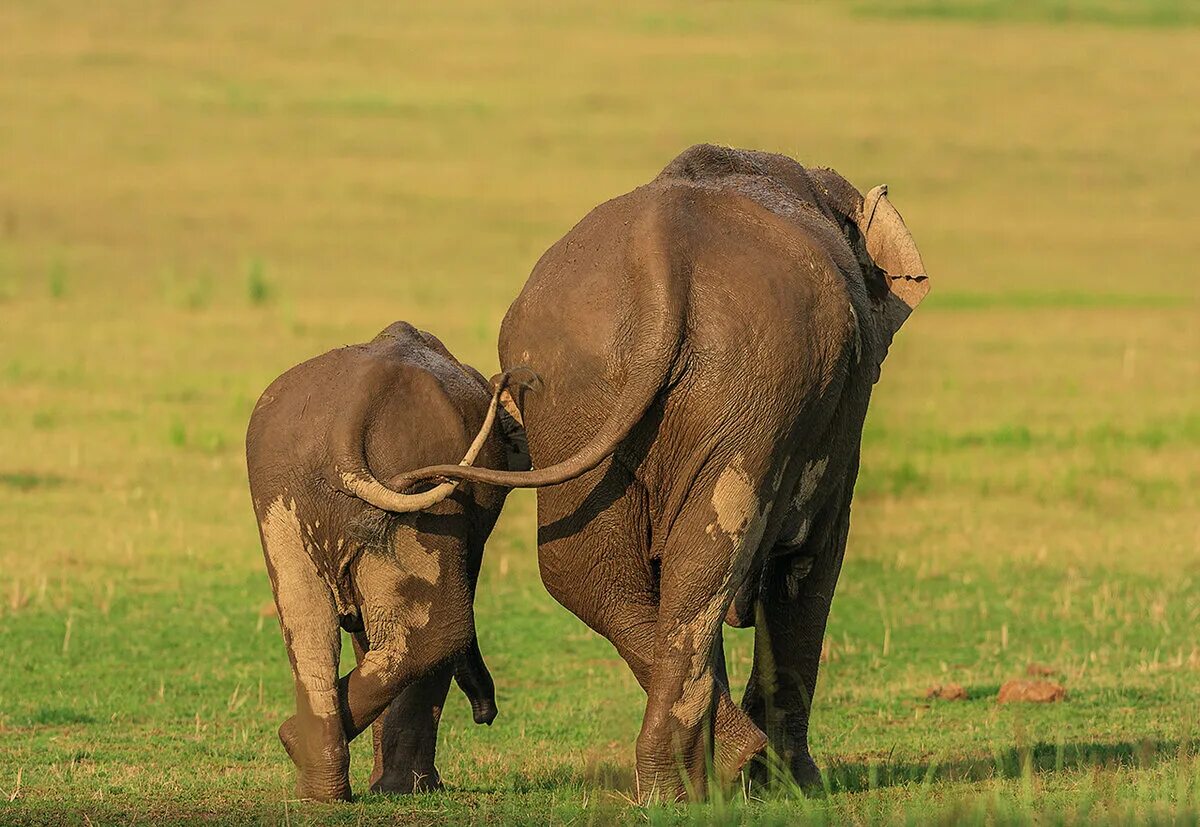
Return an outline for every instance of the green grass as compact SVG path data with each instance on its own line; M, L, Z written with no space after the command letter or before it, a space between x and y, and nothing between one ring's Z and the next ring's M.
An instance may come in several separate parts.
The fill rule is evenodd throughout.
M1038 290L1019 290L1000 293L964 292L941 295L935 293L930 296L928 304L922 303L922 310L970 311L990 309L1013 309L1022 310L1045 309L1169 308L1182 309L1192 306L1194 300L1185 296L1130 293L1101 293L1080 291Z
M1193 6L1112 2L727 4L378 4L344 15L316 3L94 4L19 2L1 5L0 152L0 824L212 821L216 823L1071 823L1200 820L1200 420L1200 307L1197 136L1200 40L1189 26L1150 25L1177 7L1181 24L1194 22ZM532 494L514 493L487 552L477 609L482 645L498 685L500 717L492 728L475 727L459 694L447 704L439 762L447 792L401 799L367 795L333 808L291 801L292 770L273 733L291 709L290 682L246 489L241 441L256 395L287 366L405 319L437 333L457 355L491 375L498 322L538 256L593 205L649 179L681 148L701 140L772 149L837 168L864 189L884 180L921 244L935 291L894 342L867 424L849 555L832 615L812 733L826 788L807 798L787 789L755 801L734 790L707 806L638 808L629 802L643 694L610 646L550 600L537 578ZM1034 662L1052 668L1069 695L1055 705L997 705L996 690ZM727 657L736 684L750 669L750 638L731 629ZM928 687L953 681L968 689L966 702L927 702ZM353 782L362 792L370 768L366 743L354 744Z
M50 270L47 276L47 285L50 296L55 299L59 299L63 298L67 291L67 271L64 263L56 260L51 266Z
M261 260L256 258L250 262L247 281L247 291L250 302L254 305L262 305L270 300L272 291L266 277L265 265Z
M1041 22L1057 24L1094 23L1115 26L1152 26L1161 27L1194 26L1200 23L1200 6L1192 0L899 0L892 2L873 1L858 3L857 9L866 13L899 18L905 17L986 22Z

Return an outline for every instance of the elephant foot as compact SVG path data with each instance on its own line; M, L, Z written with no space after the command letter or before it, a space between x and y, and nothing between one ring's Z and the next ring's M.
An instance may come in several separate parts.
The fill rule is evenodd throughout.
M637 787L637 801L644 806L655 803L676 803L690 801L702 801L706 798L707 790L701 785L699 789L689 790L683 779L685 772L682 767L675 767L665 772L656 772L638 766L636 777Z
M371 793L377 793L397 795L406 795L436 791L445 789L436 767L431 767L426 770L390 771L386 772L373 782L370 787Z
M715 754L713 760L716 776L722 785L730 785L741 774L746 765L767 747L767 735L747 718L743 730L736 733L736 737L726 736L724 732L718 732Z
M736 780L747 764L767 746L768 740L766 734L746 715L736 707L731 707L727 714L723 708L718 709L715 736L714 768L718 779L724 786Z
M802 790L806 791L824 787L820 770L809 753L806 751L792 756L786 764L793 783ZM780 781L778 765L772 766L774 760L765 755L759 755L748 766L748 773L752 784L756 786L769 787Z
M710 764L702 726L684 727L672 711L666 716L659 716L649 711L636 744L636 770L637 796L641 803L660 802L669 803L707 800Z
M798 786L805 790L823 787L822 775L818 766L809 753L805 752L791 762L791 770L793 778Z
M337 717L317 718L302 723L295 715L282 724L277 735L297 769L297 798L328 802L352 800L349 778L350 755L340 721Z

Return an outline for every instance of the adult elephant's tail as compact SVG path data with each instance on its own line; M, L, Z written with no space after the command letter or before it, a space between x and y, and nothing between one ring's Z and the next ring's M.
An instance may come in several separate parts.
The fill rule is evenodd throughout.
M665 226L664 203L654 203L631 228L631 271L635 291L634 311L638 316L634 341L628 352L627 379L604 424L579 451L562 462L540 469L518 472L449 465L432 466L407 473L393 482L405 487L424 480L439 479L472 481L512 488L536 488L558 484L573 479L594 468L611 455L646 413L665 384L679 350L683 334L685 280L675 271L680 265L671 254L670 239Z

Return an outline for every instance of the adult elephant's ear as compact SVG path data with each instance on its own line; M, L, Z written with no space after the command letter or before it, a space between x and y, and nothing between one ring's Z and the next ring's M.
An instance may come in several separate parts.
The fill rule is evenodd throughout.
M880 309L884 318L885 334L889 340L911 312L929 292L929 280L917 246L899 213L887 197L888 188L885 184L871 189L864 199L859 227L866 243L868 253L877 266L885 272L888 283L889 293Z

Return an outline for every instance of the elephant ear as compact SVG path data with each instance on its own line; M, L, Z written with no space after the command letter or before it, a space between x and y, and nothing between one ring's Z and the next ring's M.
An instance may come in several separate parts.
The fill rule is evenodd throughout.
M887 197L887 185L881 185L871 189L864 199L859 226L871 258L886 275L889 291L881 308L885 322L885 332L889 340L913 310L929 292L929 281L917 246L899 213Z

